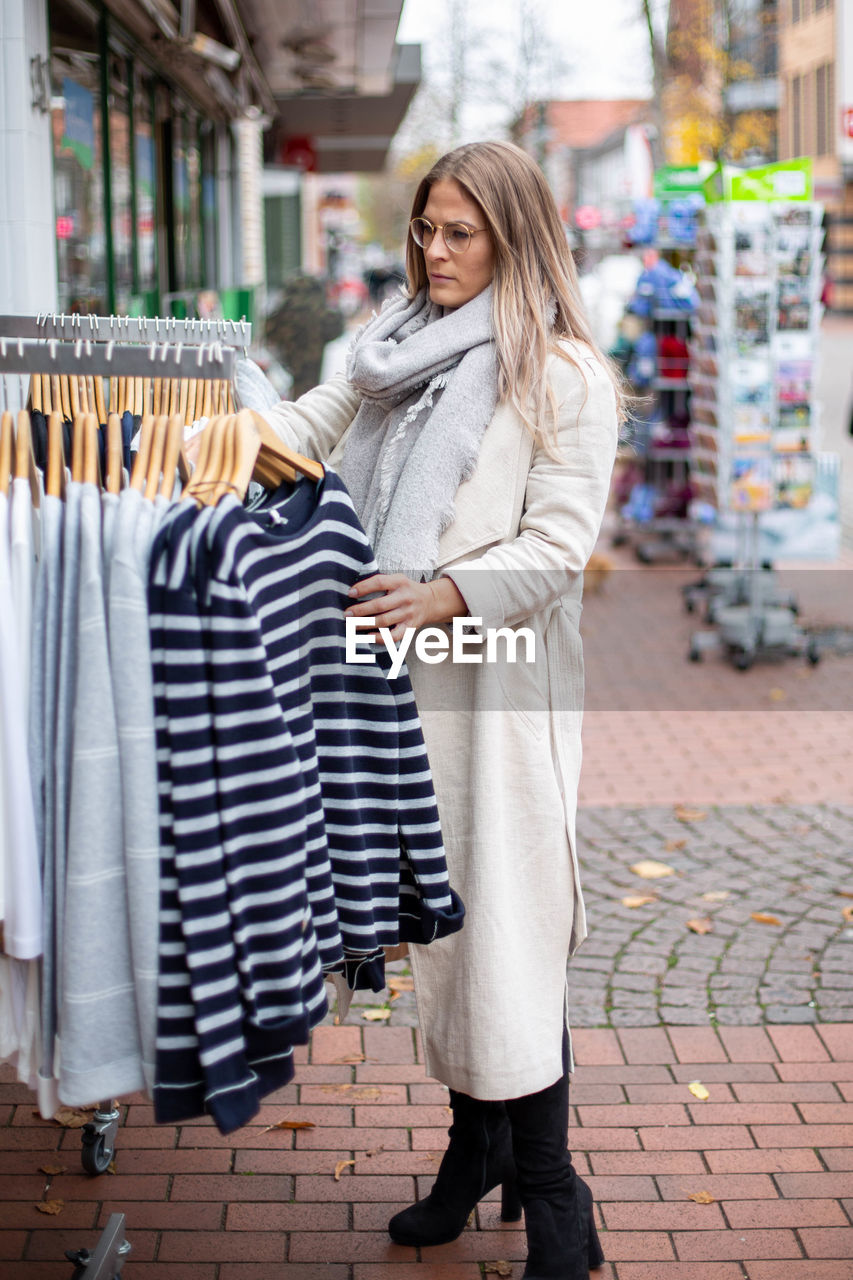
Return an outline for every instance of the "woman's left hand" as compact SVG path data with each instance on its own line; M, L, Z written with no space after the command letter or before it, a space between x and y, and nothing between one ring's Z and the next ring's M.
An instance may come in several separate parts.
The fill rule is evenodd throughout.
M467 612L465 601L451 579L440 578L428 583L416 583L403 574L377 574L355 583L348 595L361 603L355 603L345 610L345 616L375 618L377 627L389 629L395 644L400 642L405 630L448 621L455 616L464 616ZM364 632L364 638L379 642L379 635L369 637ZM376 597L366 601L363 597L372 595Z

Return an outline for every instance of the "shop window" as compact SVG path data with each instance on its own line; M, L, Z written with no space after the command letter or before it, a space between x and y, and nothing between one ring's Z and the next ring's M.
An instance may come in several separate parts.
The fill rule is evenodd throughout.
M112 211L113 278L116 310L120 314L126 314L133 309L132 301L135 290L134 271L131 134L130 115L130 91L127 62L123 56L111 55L109 59L109 94L108 98Z
M802 76L793 76L791 82L791 139L792 155L796 157L803 155L802 116Z
M202 283L205 288L212 288L219 279L218 266L217 188L216 181L216 133L213 124L202 125L200 136L201 176L201 204L203 260L202 267Z
M50 4L52 101L51 105L54 160L54 185L59 309L68 312L102 312L107 310L107 267L104 219L103 154L101 123L100 74L97 25L74 7Z
M834 151L834 140L832 124L834 117L834 69L832 63L825 63L817 68L815 74L816 116L816 155L825 155Z
M143 310L149 313L157 310L157 227L156 222L157 200L157 177L152 84L137 73L133 100L135 183L135 209L137 288L142 300Z

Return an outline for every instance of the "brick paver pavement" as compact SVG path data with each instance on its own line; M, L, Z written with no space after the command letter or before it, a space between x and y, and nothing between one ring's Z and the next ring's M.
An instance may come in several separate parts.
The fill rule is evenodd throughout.
M384 1229L390 1214L429 1190L445 1141L447 1092L425 1077L413 1028L329 1027L318 1028L293 1084L268 1100L254 1123L223 1139L209 1121L154 1127L150 1105L140 1096L125 1102L115 1173L88 1179L79 1168L79 1132L34 1117L31 1095L15 1083L0 1084L2 1114L0 1272L6 1280L51 1280L71 1274L61 1252L88 1240L113 1210L124 1211L133 1252L122 1273L135 1280L321 1280L476 1280L485 1264L511 1263L516 1278L524 1267L524 1231L501 1223L495 1195L480 1205L459 1242L418 1252L391 1244ZM776 1280L791 1275L806 1280L850 1280L853 1241L848 1213L853 1203L853 1027L845 1023L813 1026L578 1029L570 1131L578 1166L592 1185L607 1264L598 1275L609 1280ZM36 1206L61 1201L61 1213L43 1216ZM702 1102L690 1089L698 1080L710 1095ZM283 1121L311 1126L297 1129L271 1127Z
M575 959L574 1040L577 1068L572 1089L571 1145L594 1190L606 1262L600 1280L852 1280L853 1268L853 925L843 913L853 902L853 657L830 652L815 670L793 660L736 672L717 656L696 667L684 659L693 620L682 609L679 586L697 571L635 571L618 571L584 609L588 686L579 836L593 934ZM301 1053L296 1082L266 1102L255 1123L224 1139L208 1121L157 1127L144 1097L124 1100L114 1173L90 1180L79 1167L79 1132L35 1116L33 1096L0 1067L0 1275L3 1280L70 1280L63 1250L93 1245L111 1210L124 1211L133 1251L122 1272L130 1280L465 1280L523 1272L524 1232L500 1223L494 1195L479 1207L458 1243L418 1252L391 1245L385 1229L389 1214L428 1190L447 1137L446 1090L424 1074L405 965L397 965L399 994L360 997L346 1026L324 1025ZM795 579L806 621L843 628L853 598L845 577L813 575ZM672 873L649 881L630 869L643 859L663 862ZM389 1023L368 1026L361 1014L385 1005ZM689 1089L698 1080L709 1093L703 1101ZM53 1216L36 1206L61 1201Z

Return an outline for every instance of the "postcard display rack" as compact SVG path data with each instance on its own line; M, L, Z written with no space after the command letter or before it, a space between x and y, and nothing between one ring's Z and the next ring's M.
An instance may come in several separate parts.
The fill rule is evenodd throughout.
M693 327L690 370L693 440L691 474L696 503L716 511L719 528L734 527L735 551L729 566L711 570L700 583L684 589L687 608L694 607L697 594L705 596L716 631L693 633L688 657L697 662L707 648L724 647L738 668L746 670L762 652L804 654L816 663L818 652L797 623L796 601L778 585L772 565L761 552L762 518L793 520L808 507L813 495L819 410L814 395L820 315L822 207L810 201L724 202L709 206L698 235L696 263L700 301Z

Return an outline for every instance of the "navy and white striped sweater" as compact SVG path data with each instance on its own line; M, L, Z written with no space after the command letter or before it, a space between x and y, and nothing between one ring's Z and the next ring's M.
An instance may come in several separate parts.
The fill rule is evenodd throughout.
M303 1040L326 1008L315 990L318 970L345 972L351 986L381 988L384 982L383 948L402 940L428 942L462 927L463 907L449 886L428 762L408 676L388 679L389 655L377 649L377 664L346 664L344 614L351 583L377 570L369 546L341 481L330 471L319 487L302 482L288 500L249 516L233 497L202 511L181 507L164 523L153 550L150 603L160 774L164 884L156 1101L158 1118L172 1120L198 1111L200 1098L224 1128L243 1123L257 1109L257 1098L293 1074L284 1049ZM231 1034L240 1018L245 1031L242 1047ZM267 893L270 882L276 886L275 910ZM302 948L292 934L298 918ZM235 879L253 891L235 892Z

